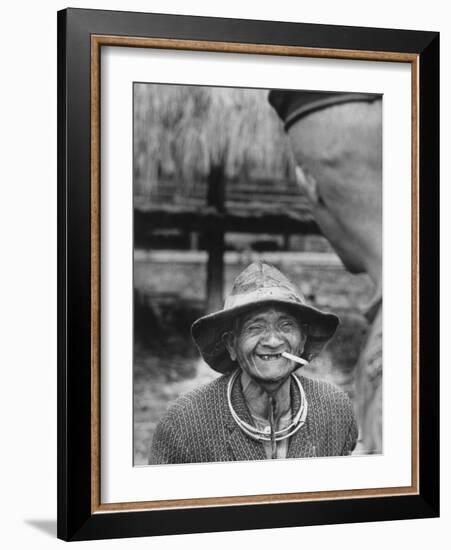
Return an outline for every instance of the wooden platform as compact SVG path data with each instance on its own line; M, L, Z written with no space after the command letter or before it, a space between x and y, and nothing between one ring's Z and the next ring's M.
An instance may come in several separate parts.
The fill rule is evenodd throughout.
M226 232L293 234L320 234L307 202L301 195L293 182L262 179L248 182L233 180L227 181L224 205L224 212L219 212L214 208L207 205L207 185L205 181L186 183L183 188L173 180L162 181L153 186L152 193L148 196L136 196L134 202L134 222L136 245L144 246L147 239L155 229L176 229L203 232L220 227Z

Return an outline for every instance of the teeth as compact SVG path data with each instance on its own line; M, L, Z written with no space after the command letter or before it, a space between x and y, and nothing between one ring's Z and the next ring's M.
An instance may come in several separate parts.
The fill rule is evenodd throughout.
M281 356L281 354L263 354L258 356L260 357L260 358L266 361L274 359L279 359Z

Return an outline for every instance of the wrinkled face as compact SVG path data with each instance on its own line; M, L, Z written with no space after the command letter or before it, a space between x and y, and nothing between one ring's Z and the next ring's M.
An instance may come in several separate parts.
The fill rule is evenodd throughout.
M240 366L251 378L260 383L267 384L282 384L299 365L281 356L281 353L286 351L299 356L302 352L307 336L306 332L301 327L295 317L282 307L266 307L255 309L236 323L233 333L229 333L225 341L228 350L232 360L237 360Z

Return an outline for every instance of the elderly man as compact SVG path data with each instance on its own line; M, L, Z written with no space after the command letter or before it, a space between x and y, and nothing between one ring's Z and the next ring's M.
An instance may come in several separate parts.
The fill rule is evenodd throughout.
M356 445L357 429L352 406L346 394L330 384L295 374L301 363L306 363L319 353L333 335L339 322L335 315L325 313L309 305L293 284L276 268L265 263L255 262L246 268L237 278L222 310L200 318L193 324L192 335L204 360L223 376L179 398L172 406L157 427L151 450L150 463L184 463L349 455Z
M368 453L380 453L382 449L382 97L378 94L312 91L272 90L269 95L269 101L283 122L289 137L297 165L297 181L305 196L309 199L313 213L323 233L327 237L346 267L353 273L367 272L374 284L374 297L364 313L369 323L367 340L361 352L356 371L356 391L360 438L359 450Z

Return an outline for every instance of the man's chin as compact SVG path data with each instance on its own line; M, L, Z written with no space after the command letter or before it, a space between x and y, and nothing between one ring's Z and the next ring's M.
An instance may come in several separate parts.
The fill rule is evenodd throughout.
M253 377L256 382L266 391L270 393L278 390L285 382L289 377L291 373L287 373L289 374L284 374L277 377L264 377L266 376Z

